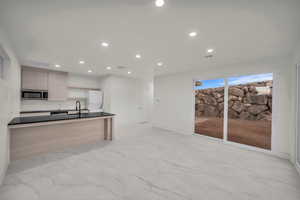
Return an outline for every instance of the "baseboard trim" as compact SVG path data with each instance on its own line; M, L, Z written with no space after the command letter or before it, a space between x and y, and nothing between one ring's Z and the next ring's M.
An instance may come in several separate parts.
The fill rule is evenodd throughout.
M238 147L239 148L247 150L259 152L274 156L284 159L289 160L290 158L290 157L288 153L284 153L271 150L269 150L265 149L252 146L243 144L241 144L229 141L224 141L225 144L227 144Z
M173 132L180 134L188 135L196 135L204 138L210 140L221 142L224 144L235 146L235 147L247 150L259 152L264 153L269 155L278 157L284 159L289 160L290 158L289 154L270 150L260 149L262 148L253 147L248 145L240 144L228 141L225 141L221 139L214 138L207 136L202 135L193 133L189 134L189 131L178 130L166 127L165 127L154 125L153 128L157 128L163 130Z

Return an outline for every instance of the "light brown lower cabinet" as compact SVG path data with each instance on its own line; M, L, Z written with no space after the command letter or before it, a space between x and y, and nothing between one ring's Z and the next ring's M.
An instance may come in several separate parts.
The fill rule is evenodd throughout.
M29 158L43 154L60 151L66 148L79 146L82 144L91 144L103 140L113 140L113 117L100 117L98 118L93 118L70 120L36 123L20 125L15 125L9 126L10 132L10 161Z

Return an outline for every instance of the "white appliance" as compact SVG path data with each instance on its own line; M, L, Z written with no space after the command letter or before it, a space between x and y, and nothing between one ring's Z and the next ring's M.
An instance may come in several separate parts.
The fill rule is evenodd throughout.
M88 92L87 105L88 110L89 108L89 112L103 112L103 93L102 91L90 90Z

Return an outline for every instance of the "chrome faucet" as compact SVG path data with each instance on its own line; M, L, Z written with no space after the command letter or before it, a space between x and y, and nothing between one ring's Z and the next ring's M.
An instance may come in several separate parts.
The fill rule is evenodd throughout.
M79 111L79 116L81 113L81 103L78 99L76 102L76 111Z

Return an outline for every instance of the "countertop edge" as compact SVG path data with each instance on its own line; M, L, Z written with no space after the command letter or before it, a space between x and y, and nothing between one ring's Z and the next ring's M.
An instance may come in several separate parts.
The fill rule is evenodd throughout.
M30 127L36 127L50 125L62 124L69 123L87 121L95 120L100 119L107 119L112 118L116 115L113 115L111 116L94 117L86 118L69 119L61 120L40 122L28 123L20 124L8 125L8 128L11 129L23 128Z
M66 115L66 118L52 118L52 120L50 115L49 118L50 119L40 120L36 120L32 119L32 121L16 122L12 122L17 119L23 119L21 118L27 119L31 117L17 117L12 119L8 124L8 128L12 128L18 126L26 125L43 124L49 124L57 122L60 122L81 121L89 119L90 120L100 118L111 118L115 116L115 114L107 113L106 113L102 115L98 115L95 113L88 113L90 114L85 114L79 117L69 118Z

